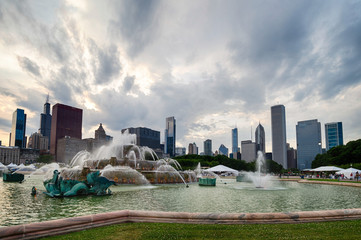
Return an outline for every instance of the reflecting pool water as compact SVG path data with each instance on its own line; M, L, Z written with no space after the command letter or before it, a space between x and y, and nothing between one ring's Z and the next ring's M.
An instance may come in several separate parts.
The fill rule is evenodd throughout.
M70 217L127 209L134 210L165 211L190 212L213 212L217 213L224 212L230 213L235 212L285 212L319 210L353 208L361 208L361 188L314 184L303 184L295 182L280 182L276 181L271 189L262 189L256 188L250 183L237 182L232 179L217 179L217 187L201 187L196 183L190 184L188 189L182 184L146 185L136 186L132 185L126 186L115 186L111 187L113 194L109 196L91 196L64 198L50 198L41 193L45 190L42 182L43 176L26 176L26 181L20 184L3 182L0 178L0 226L5 226ZM36 186L39 194L35 197L31 196L32 186Z

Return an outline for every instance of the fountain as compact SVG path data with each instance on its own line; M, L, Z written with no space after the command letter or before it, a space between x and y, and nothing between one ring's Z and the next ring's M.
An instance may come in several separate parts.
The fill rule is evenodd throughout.
M216 186L216 181L219 177L218 175L211 171L203 170L202 171L201 166L200 161L194 171L196 175L198 182L200 186Z
M192 182L196 179L193 172L189 171L181 171L181 166L176 160L168 158L164 159L159 159L155 152L150 147L141 147L134 144L121 142L117 141L108 145L104 145L92 152L84 150L77 153L70 162L69 167L53 173L52 177L45 180L44 183L48 195L52 197L69 196L88 194L104 195L109 186L114 185L133 184L137 185L158 184L181 183L187 185L188 182ZM97 191L94 191L94 184L97 184ZM92 183L88 182L90 177Z
M57 163L49 163L51 164L40 165L40 167L33 172L29 175L44 175L44 179L50 179L53 173L54 170L60 170L61 168L59 164ZM50 174L51 176L49 176Z
M266 172L265 159L263 153L260 151L257 152L256 167L256 171L254 172L241 172L237 177L237 181L240 181L249 182L253 183L254 187L261 189L270 189L272 185L272 176L269 176L271 175L264 173Z
M202 187L197 184L189 184L189 188L185 188L183 184L165 184L175 182L183 183L182 179L167 164L172 166L186 181L195 182L197 175L201 177L202 170L200 165L196 170L197 174L193 171L178 171L176 166L171 159L145 160L140 160L141 156L137 155L138 151L133 151L137 157L135 168L133 157L128 161L128 165L111 165L124 162L127 151L123 151L123 158L119 158L123 147L119 145L111 148L117 149L114 160L107 159L93 160L95 153L82 153L77 157L88 155L72 167L59 166L55 163L42 166L26 177L22 184L5 182L0 178L0 207L0 227L11 226L29 223L102 213L120 210L127 210L205 213L213 218L214 213L239 213L246 214L266 213L261 216L276 216L281 212L285 212L296 221L299 221L290 212L310 211L329 210L361 208L361 202L357 200L361 197L360 188L325 184L313 184L291 181L279 181L277 186L270 186L269 183L275 181L265 181L264 167L260 167L252 176L263 179L254 185L250 183L238 182L232 178L226 179L228 184L219 184L218 179L217 187ZM59 196L95 195L88 197L76 197L64 199L49 199L47 195L39 194L45 191ZM100 185L96 183L98 177L114 185ZM108 189L111 189L112 196L99 198L98 195L109 195ZM46 188L43 184L43 178L49 183ZM32 194L32 189L35 185L37 194ZM86 173L92 174L88 181ZM66 180L61 185L59 180ZM133 182L127 182L132 179L136 180ZM258 188L254 186L262 186L264 188ZM86 166L95 166L94 169ZM57 171L54 178L54 169ZM149 159L153 158L149 154ZM164 174L168 171L168 175Z
M108 179L112 179L115 183L115 185L124 184L128 184L145 185L150 184L148 180L141 173L134 169L128 166L115 166L107 165L105 168L100 171L101 175L102 176Z
M4 174L2 173L7 173L9 171L7 167L8 166L3 165L0 161L0 177Z
M44 193L51 197L66 197L82 195L110 195L111 191L107 191L109 187L115 183L112 181L110 181L106 178L100 175L99 171L91 172L86 168L81 169L70 169L68 172L65 168L61 172L61 174L58 170L54 170L54 174L52 179L43 182L47 192ZM80 170L80 174L73 174L78 172Z

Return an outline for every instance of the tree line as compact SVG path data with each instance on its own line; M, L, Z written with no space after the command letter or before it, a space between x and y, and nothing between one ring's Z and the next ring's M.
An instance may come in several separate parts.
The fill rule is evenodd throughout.
M250 162L249 163L243 160L238 160L230 158L224 155L211 156L201 155L195 155L189 154L191 155L186 155L174 157L173 159L177 160L180 164L184 170L194 170L197 166L199 162L202 167L213 167L219 165L223 165L234 169L240 171L255 171L256 167L256 161ZM266 160L266 169L264 169L266 172L279 173L283 171L282 165L279 164L271 160Z
M312 163L312 168L316 168L322 166L337 166L343 168L349 168L351 164L355 168L361 168L361 139L357 140L351 141L344 145L334 147L328 150L326 153L317 155Z

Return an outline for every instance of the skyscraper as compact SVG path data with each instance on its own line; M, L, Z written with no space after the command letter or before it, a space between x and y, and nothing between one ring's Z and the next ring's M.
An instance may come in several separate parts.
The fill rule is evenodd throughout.
M225 147L222 143L219 148L219 153L220 155L224 155L228 157L228 149L229 148Z
M326 150L328 150L336 146L343 145L343 131L342 122L335 122L333 123L326 123L325 126L325 134L326 146Z
M56 156L57 152L57 143L60 138L69 137L78 139L82 139L82 116L83 110L81 109L57 103L53 106L52 113L53 113L51 126L51 130L50 153Z
M130 128L122 129L121 133L123 133L128 130L129 135L130 134L135 134L136 136L136 145L141 146L146 146L153 149L153 150L158 149L160 149L161 145L160 144L160 132L148 128L142 127L138 127L136 128Z
M194 154L198 155L198 148L196 144L197 143L189 143L188 150L188 154Z
M95 139L98 140L106 140L106 134L104 129L102 125L102 124L101 122L97 130L95 130Z
M289 143L287 143L287 157L288 167L289 169L293 168L297 168L297 150L291 147Z
M49 148L48 138L43 136L41 133L36 132L36 133L31 134L28 141L28 148L36 149L41 150L48 150Z
M176 147L176 154L175 152L176 156L184 156L186 153L186 148L184 147Z
M40 127L39 131L42 135L43 136L48 138L48 143L50 143L51 128L52 116L50 113L50 105L49 100L49 96L48 94L46 102L44 105L43 113L41 113L40 118ZM48 144L48 149L50 148L50 144Z
M276 105L271 107L271 114L272 136L272 155L273 159L272 160L280 164L286 169L288 168L287 163L287 157L286 134L286 126L285 109L284 105Z
M320 122L318 122L316 118L315 120L300 121L296 126L297 150L297 168L300 170L311 168L311 164L317 154L322 154L321 137L321 127Z
M257 151L261 151L264 155L265 153L265 133L264 128L259 122L259 124L256 129L255 133L256 149Z
M250 162L255 161L257 157L256 148L256 143L255 143L250 140L244 140L246 141L241 141L241 142L242 160L244 160L247 162Z
M212 140L208 139L205 141L204 142L204 154L210 156L214 155L213 154L212 149Z
M169 117L167 118L166 119L165 140L164 152L170 156L171 157L175 156L176 138L176 121L174 117Z
M9 146L17 146L20 148L26 148L26 136L25 138L26 130L26 114L25 114L23 109L18 109L14 111L12 121L12 126L10 138Z
M232 148L233 158L236 159L237 159L238 145L238 130L239 129L235 128L233 129L232 130Z

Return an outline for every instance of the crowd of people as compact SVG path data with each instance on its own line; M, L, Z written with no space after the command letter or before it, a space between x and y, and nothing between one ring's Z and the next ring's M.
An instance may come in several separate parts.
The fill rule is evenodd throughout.
M361 172L355 171L357 172L351 172L347 177L346 175L342 173L341 174L333 173L335 174L324 172L322 172L314 174L310 173L311 174L301 174L300 176L302 179L307 178L316 178L331 179L346 180L361 181ZM282 177L281 173L280 175L280 179Z

